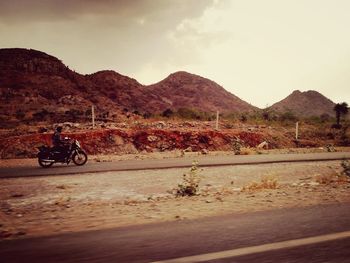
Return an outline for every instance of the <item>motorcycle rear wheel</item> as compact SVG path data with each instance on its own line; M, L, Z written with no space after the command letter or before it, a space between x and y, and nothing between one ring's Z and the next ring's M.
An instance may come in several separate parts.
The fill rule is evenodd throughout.
M44 168L48 168L52 166L54 162L49 162L44 160L40 158L38 158L38 162L40 166Z
M88 158L86 153L83 151L79 151L79 153L74 153L72 157L72 161L73 161L75 165L81 166L85 164L86 163Z

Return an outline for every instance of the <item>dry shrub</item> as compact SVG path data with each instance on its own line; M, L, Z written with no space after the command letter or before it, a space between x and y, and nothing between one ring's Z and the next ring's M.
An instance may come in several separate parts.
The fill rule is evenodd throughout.
M341 166L343 169L340 174L334 171L331 173L324 175L320 175L316 176L316 182L326 185L331 184L336 184L349 183L350 181L350 164L349 160L344 160L341 162Z
M325 147L328 153L329 152L336 152L336 150L334 146L335 145L329 144L328 143Z
M277 177L273 175L266 175L268 176L263 176L260 181L261 182L252 182L242 188L242 191L254 191L266 189L277 189L278 187Z
M348 177L344 175L340 175L336 173L332 173L330 174L320 175L316 176L316 182L319 182L317 183L325 185L334 184L338 184L347 183L349 182L349 178Z
M62 184L63 185L57 185L56 187L57 189L61 189L64 190L70 188L66 185Z
M341 164L341 165L343 169L342 174L346 176L350 177L350 164L349 160L343 160Z
M126 205L131 206L135 206L141 202L137 200L133 200L129 199L131 200L124 200L123 204Z
M255 151L253 149L249 148L241 148L240 153L240 155L250 155L255 154Z
M199 184L201 180L201 178L199 174L198 162L197 161L193 161L192 166L189 172L184 174L183 175L183 180L181 184L178 184L178 187L176 193L177 196L193 196L197 194L199 190Z
M236 138L232 143L232 150L234 151L235 155L240 155L241 153L242 145L240 140L238 139L240 138Z

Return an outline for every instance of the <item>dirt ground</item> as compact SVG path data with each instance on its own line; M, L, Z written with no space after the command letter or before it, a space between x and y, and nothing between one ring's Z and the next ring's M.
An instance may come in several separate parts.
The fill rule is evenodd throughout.
M19 238L116 227L176 220L183 220L218 215L250 212L254 211L340 202L350 202L350 184L348 178L344 176L340 176L342 169L339 161L321 162L272 164L202 168L197 172L201 179L199 195L191 197L175 197L174 190L182 180L182 175L190 169L171 169L140 171L112 172L89 174L5 179L1 179L0 192L0 238Z

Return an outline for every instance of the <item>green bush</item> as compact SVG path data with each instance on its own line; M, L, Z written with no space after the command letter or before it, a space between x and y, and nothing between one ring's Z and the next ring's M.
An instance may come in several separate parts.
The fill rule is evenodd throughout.
M230 121L234 121L238 120L238 116L236 112L230 112L232 113L228 113L224 115L223 114L223 119L229 120Z
M294 122L298 121L298 119L293 112L288 111L279 116L280 121L287 122Z
M203 112L192 109L186 108L179 108L176 113L175 115L180 118L182 119L195 120L199 120L210 121L215 119L214 115L210 113L206 112Z
M243 122L247 122L248 119L246 115L242 114L240 117L240 121Z
M185 108L179 108L177 111L177 116L184 119L196 119L198 115L197 115L196 111L191 109Z
M169 118L174 115L174 113L171 109L167 109L163 111L162 116L168 118Z

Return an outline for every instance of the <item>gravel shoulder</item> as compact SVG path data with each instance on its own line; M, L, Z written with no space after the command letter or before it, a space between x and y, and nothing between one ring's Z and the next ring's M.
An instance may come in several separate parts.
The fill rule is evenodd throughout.
M167 221L192 219L209 216L250 212L255 211L341 202L350 202L350 184L348 178L339 176L342 170L339 160L325 162L269 164L202 168L197 172L201 178L199 195L191 197L175 197L174 190L182 180L182 175L190 169L172 169L118 172L110 172L94 174L83 174L29 178L1 179L0 192L0 238L10 239L107 228ZM273 180L277 184L271 187L262 183L263 178Z

